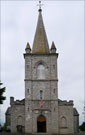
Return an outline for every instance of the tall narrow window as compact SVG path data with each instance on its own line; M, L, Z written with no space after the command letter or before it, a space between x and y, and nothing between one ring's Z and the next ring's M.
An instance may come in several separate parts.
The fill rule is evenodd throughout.
M17 120L17 125L23 125L23 120L22 116L19 116Z
M43 92L44 91L40 90L40 99L43 99Z
M45 67L41 64L39 64L37 68L37 78L40 79L45 79Z
M67 127L67 122L66 117L63 116L61 119L61 126L63 127Z
M55 92L55 87L54 89L54 94Z
M29 89L27 89L28 95L29 93Z

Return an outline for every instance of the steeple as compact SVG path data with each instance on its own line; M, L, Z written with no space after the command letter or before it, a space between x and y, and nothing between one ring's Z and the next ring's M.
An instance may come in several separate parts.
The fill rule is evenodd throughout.
M36 30L33 44L32 53L39 54L43 54L50 53L49 48L49 46L46 34L43 22L42 14L42 10L40 5L39 11L38 9L39 13L38 19L37 26Z

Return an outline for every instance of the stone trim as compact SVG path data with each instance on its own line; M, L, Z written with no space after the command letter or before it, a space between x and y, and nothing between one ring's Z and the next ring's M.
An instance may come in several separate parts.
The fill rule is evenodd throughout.
M59 53L51 53L43 54L39 54L29 53L25 53L23 54L25 59L26 56L43 56L41 57L46 56L57 56L58 59Z
M36 79L38 80L34 79L24 79L24 81L58 81L58 79L51 79L53 80L49 79L47 80L45 79Z

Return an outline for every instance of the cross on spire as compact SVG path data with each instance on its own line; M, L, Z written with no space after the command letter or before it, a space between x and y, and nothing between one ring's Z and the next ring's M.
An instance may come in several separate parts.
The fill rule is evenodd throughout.
M39 6L39 12L41 12L42 11L41 6L42 8L43 4L42 5L40 0L39 3L37 6Z
M33 44L32 53L37 54L46 54L50 52L49 47L49 46L46 33L45 30L44 24L43 21L42 15L41 11L42 13L41 5L42 5L40 0L38 7L39 5L39 13L37 25L34 39Z

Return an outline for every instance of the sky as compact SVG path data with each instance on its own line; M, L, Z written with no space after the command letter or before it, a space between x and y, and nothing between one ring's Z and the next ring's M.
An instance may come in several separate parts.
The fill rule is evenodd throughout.
M42 14L46 32L48 38L49 46L51 46L53 40L56 46L58 54L59 52L58 63L58 77L59 81L58 86L58 93L59 99L68 101L70 100L74 100L74 107L76 107L80 115L80 125L83 121L83 113L82 115L84 104L84 1L44 1L42 0L43 5L42 8ZM28 41L29 42L31 47L32 47L35 32L37 23L38 13L38 2L37 0L35 1L0 1L1 7L1 62L1 79L4 85L2 86L6 86L6 91L4 95L6 96L6 100L5 100L3 105L1 105L1 120L3 124L5 121L5 112L7 108L10 104L10 96L14 96L16 101L16 99L22 99L25 97L24 76L25 69L24 64L24 60L23 53L25 52L25 48Z

